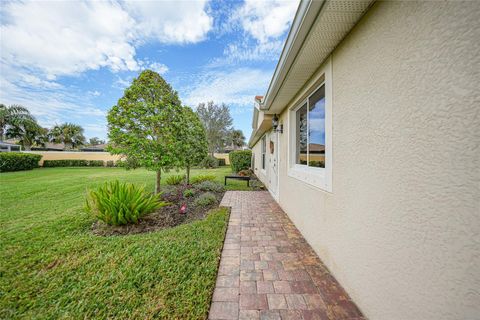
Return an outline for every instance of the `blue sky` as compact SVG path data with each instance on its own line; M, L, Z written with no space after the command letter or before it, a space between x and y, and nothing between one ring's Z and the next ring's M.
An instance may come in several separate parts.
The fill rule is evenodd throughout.
M229 105L235 126L250 136L253 96L265 94L298 4L297 1L200 1L106 1L88 2L78 1L36 2L22 1L1 2L0 102L6 104L21 104L29 108L43 126L49 127L64 122L73 122L84 126L87 138L95 136L105 139L107 134L105 115L123 94L123 90L141 70L149 68L159 72L178 92L184 104L194 107L199 103L211 100Z

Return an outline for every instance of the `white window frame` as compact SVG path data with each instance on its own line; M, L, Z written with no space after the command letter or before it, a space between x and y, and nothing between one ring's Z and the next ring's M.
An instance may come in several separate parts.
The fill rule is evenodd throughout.
M332 131L332 70L331 59L329 58L319 71L317 79L324 79L320 83L316 81L315 87L311 86L307 97L299 101L295 102L288 112L289 122L289 155L288 176L296 179L327 192L332 192ZM296 163L296 146L297 142L296 131L296 111L308 102L309 97L323 85L325 85L325 168L311 167ZM307 103L307 114L309 109Z
M266 173L267 161L267 156L266 135L262 135L264 136L261 139L261 145L260 149L261 153L261 169L264 174Z

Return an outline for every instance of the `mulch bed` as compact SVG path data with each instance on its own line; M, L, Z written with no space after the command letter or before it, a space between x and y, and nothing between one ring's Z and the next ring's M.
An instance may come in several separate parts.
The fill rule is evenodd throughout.
M110 226L101 221L93 222L92 229L93 233L100 236L106 236L123 235L144 233L157 231L162 229L174 227L179 225L197 220L203 219L211 209L218 207L225 191L218 192L208 191L216 196L216 203L206 206L195 206L193 203L198 196L206 191L197 190L194 185L185 186L167 186L162 189L162 199L170 204L142 218L138 224L121 226ZM195 196L189 197L184 197L182 192L186 189L195 189ZM180 213L180 209L183 204L186 204L187 208L184 214Z

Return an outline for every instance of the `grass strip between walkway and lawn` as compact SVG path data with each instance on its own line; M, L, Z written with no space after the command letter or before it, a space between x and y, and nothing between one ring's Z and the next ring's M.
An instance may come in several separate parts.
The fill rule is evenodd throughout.
M98 185L104 181L115 179L137 183L148 181L147 187L153 187L154 173L143 170L127 171L116 168L53 168L22 172L0 174L0 234L0 318L17 319L49 319L58 318L71 319L88 318L142 319L155 318L178 319L201 319L207 317L228 219L228 210L224 208L215 209L206 219L157 232L127 236L103 237L92 235L90 228L94 219L83 211L85 188ZM212 174L212 170L199 170L193 174ZM219 181L224 173L218 173Z

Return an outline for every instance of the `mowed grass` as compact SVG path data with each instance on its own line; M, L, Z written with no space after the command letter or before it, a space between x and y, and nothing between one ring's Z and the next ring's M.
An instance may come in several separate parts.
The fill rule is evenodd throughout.
M116 179L146 185L148 190L153 190L155 173L141 169L127 171L121 168L43 168L29 171L0 174L0 319L144 319L156 318L175 319L201 319L207 317L211 296L215 282L219 257L227 224L228 212L224 208L212 212L206 219L167 230L147 234L112 237L101 237L92 235L89 228L95 220L83 211L85 190L107 181ZM223 176L231 172L229 167L210 170L193 170L193 174L215 174L219 182L223 182ZM244 181L231 181L230 188L246 189ZM168 174L179 174L174 171Z

